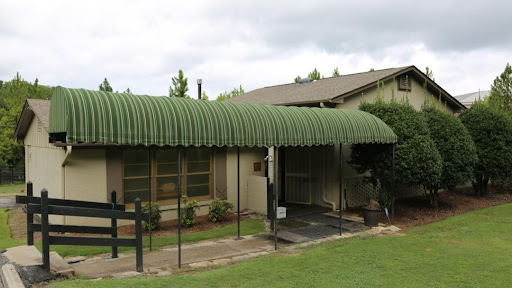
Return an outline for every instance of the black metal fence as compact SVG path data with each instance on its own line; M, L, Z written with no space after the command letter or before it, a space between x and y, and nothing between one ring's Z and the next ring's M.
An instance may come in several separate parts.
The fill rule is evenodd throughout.
M141 201L137 198L135 201L135 212L125 212L125 205L115 204L116 194L115 190L111 194L112 203L104 203L81 201L57 199L48 198L48 192L45 188L41 192L41 197L33 197L33 183L27 182L27 196L16 195L16 202L22 204L27 204L27 245L34 245L34 232L42 232L42 253L44 270L50 271L49 245L105 246L112 246L112 258L118 258L118 246L132 247L136 247L136 269L139 273L143 271L142 242L142 220L149 221L149 214L141 212ZM49 223L49 215L75 216L82 217L111 218L111 227L84 226L66 225L54 225ZM135 238L117 238L117 219L135 220ZM111 238L99 237L86 237L51 235L48 232L99 234L106 234L111 235ZM41 224L33 223L33 214L41 214Z
M24 168L3 167L0 167L0 184L13 183L19 182L24 184L25 180L25 172Z

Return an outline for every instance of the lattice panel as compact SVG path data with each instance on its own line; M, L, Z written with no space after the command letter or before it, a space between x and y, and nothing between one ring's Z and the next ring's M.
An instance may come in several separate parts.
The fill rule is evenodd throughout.
M368 204L369 199L374 198L377 196L372 184L363 182L363 178L354 178L352 179L344 179L344 190L346 194L346 200L345 207L354 207L363 206ZM376 190L378 191L379 186Z
M366 205L371 198L378 199L376 191L380 190L380 184L377 188L377 190L374 189L372 184L363 182L363 177L360 178L344 179L344 190L346 194L346 200L345 207L355 207L362 206ZM424 194L424 189L420 186L397 186L395 190L395 199L406 198L412 197L419 196Z

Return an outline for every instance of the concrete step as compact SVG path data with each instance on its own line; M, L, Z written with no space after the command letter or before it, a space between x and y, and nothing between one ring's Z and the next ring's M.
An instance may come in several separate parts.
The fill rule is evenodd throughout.
M0 274L2 281L4 287L9 288L25 288L25 287L21 279L14 266L14 265L10 264L6 264L1 267Z
M20 246L9 248L7 250L3 255L7 258L10 263L14 263L22 267L31 266L42 266L42 255L39 251L35 246L31 246L23 245L25 246ZM50 270L53 274L61 276L69 277L74 275L74 269L56 252L51 251L50 254Z

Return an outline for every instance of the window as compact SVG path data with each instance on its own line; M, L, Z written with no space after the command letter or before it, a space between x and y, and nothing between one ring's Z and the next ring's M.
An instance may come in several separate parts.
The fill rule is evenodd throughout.
M151 150L150 157L151 161L151 176L148 178L148 151L141 149L128 149L123 152L124 173L123 177L124 193L125 203L133 203L138 196L142 201L148 201L148 180L151 181L151 200L166 203L176 203L178 194L177 189L178 172L177 149L173 148L159 149ZM182 194L198 200L207 199L211 199L213 191L212 154L211 148L190 148L182 150L181 184L182 188Z
M399 79L399 81L398 90L407 91L411 91L412 82L410 77L407 75L401 75Z

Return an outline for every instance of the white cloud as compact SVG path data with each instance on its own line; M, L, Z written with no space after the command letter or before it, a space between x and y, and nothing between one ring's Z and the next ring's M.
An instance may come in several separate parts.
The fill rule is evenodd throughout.
M1 1L0 11L0 80L10 80L18 70L24 78L30 81L38 77L43 84L96 89L104 77L108 78L115 90L123 91L128 87L137 94L166 95L173 75L181 68L189 79L190 95L196 96L196 78L203 78L203 88L212 99L221 92L242 84L247 91L261 87L291 82L298 75L304 76L315 67L328 77L336 66L344 74L413 64L422 70L427 66L433 69L437 82L453 95L489 88L493 80L512 59L512 38L506 36L498 19L507 17L511 7L508 1L495 1L492 6L486 1L472 1L470 5L461 5L454 1L396 1L389 3L378 1L349 2L333 1L302 2L292 1L183 1L178 3L162 1Z

